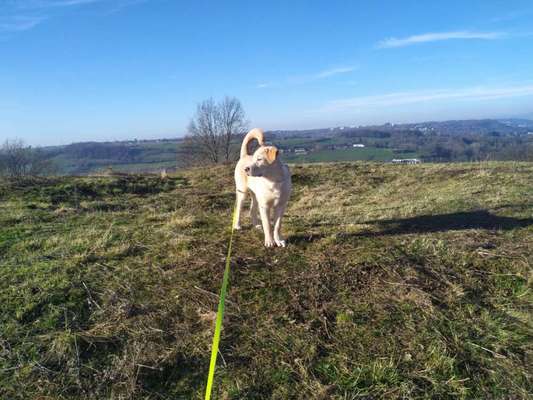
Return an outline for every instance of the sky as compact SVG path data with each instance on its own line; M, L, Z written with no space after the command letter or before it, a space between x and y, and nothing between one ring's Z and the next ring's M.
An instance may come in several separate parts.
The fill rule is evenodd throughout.
M65 144L76 142L179 137L183 135L198 103L204 99L234 96L241 100L251 125L266 129L303 129L347 125L360 125L474 118L533 117L533 1L527 0L371 1L215 1L141 0L0 0L0 140L19 138L34 146Z

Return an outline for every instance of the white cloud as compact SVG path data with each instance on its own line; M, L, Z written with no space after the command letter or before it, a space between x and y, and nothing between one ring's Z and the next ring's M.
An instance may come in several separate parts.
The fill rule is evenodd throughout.
M472 39L485 40L493 40L505 37L507 34L503 32L481 32L459 31L454 31L452 32L428 33L401 38L390 38L380 41L377 45L378 48L388 48L403 47L421 43L459 39L468 40Z
M56 1L49 1L47 5L52 6L64 7L80 5L93 3L103 1L101 0L60 0Z
M43 21L46 17L20 16L10 16L6 17L0 17L0 32L20 32L25 31L31 29L36 26Z
M93 4L99 4L103 5L103 9L109 14L119 11L124 8L130 6L148 1L149 0L25 0L20 2L16 1L8 2L4 10L0 10L3 15L0 15L0 33L12 33L30 30L44 21L52 18L59 13L61 9L73 8L77 6L81 7Z
M19 8L24 9L37 9L56 8L77 6L95 3L104 2L108 0L29 0L18 5Z
M43 9L64 8L94 4L102 4L110 8L112 13L113 12L123 9L123 8L148 1L149 0L35 0L35 1L27 5L28 8Z
M421 91L399 92L379 95L363 96L345 99L334 100L327 103L321 110L325 112L376 107L395 106L427 102L432 102L446 100L469 101L482 101L533 95L533 83L516 86L496 87L475 87L456 89L429 90Z
M314 80L327 78L335 75L347 73L354 71L357 68L354 66L347 66L343 67L340 67L328 69L319 72L311 76Z
M254 86L258 89L262 89L272 87L278 87L286 85L303 84L315 81L329 78L336 75L345 74L355 71L358 68L355 66L341 66L322 70L313 74L299 75L286 78L285 81L275 82L261 82Z

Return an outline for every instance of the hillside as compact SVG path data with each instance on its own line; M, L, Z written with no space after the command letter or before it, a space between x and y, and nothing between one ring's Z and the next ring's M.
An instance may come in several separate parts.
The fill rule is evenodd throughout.
M501 134L527 134L533 127L533 120L525 119L509 118L507 119L474 119L458 120L430 121L411 123L388 123L380 125L358 126L342 126L330 128L295 131L274 131L279 137L292 137L297 131L301 136L314 137L333 136L349 131L372 130L376 131L389 132L411 130L419 130L422 132L433 132L437 134L444 135L483 134L488 134L493 132L497 132Z
M533 136L527 133L533 129L533 122L525 119L488 120L460 120L403 124L387 124L375 126L341 127L307 130L275 131L267 132L267 139L284 151L286 159L294 163L326 162L331 161L390 161L395 158L420 158L428 162L448 162L490 160L533 161ZM161 139L157 140L136 140L117 142L93 142L75 143L65 146L46 147L42 149L56 167L58 173L69 175L82 175L109 170L133 173L159 171L183 166L185 153L190 152L181 139ZM242 137L235 137L234 148L239 148ZM355 143L363 144L366 148L353 148Z
M93 142L75 143L65 146L56 146L44 149L61 174L72 175L81 175L105 171L110 168L114 171L134 173L143 172L158 172L165 168L175 168L180 144L180 139L168 139L166 140L109 142Z
M294 192L283 224L289 245L286 249L263 249L260 231L247 228L237 234L215 388L215 399L417 399L428 398L473 399L526 399L532 391L532 366L531 276L533 236L533 164L508 162L402 165L363 163L293 165ZM230 166L187 171L167 179L143 176L115 177L68 177L33 180L15 184L0 181L0 399L202 399L208 365L214 318L223 269L234 195Z

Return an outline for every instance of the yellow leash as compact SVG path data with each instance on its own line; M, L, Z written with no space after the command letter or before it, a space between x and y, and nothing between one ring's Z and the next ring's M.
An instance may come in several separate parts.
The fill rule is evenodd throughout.
M233 240L236 215L236 208L234 208L233 213L231 231L224 272L217 312L215 330L213 339L211 356L208 376L205 396L205 400L210 400L211 396L215 370L220 338L221 331L225 306L225 300L229 278L230 268L230 260Z

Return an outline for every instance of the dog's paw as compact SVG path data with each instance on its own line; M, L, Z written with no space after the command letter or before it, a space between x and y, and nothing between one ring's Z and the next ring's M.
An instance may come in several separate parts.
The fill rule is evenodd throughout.
M286 247L286 242L285 240L277 239L279 240L275 240L277 246L280 247Z
M258 223L259 224L255 224L254 227L259 230L262 230L262 225Z
M233 229L236 230L241 230L242 228L243 227L239 224L235 225L234 225Z
M264 242L265 247L270 248L275 247L276 245L276 243L272 240L265 240L265 244Z

